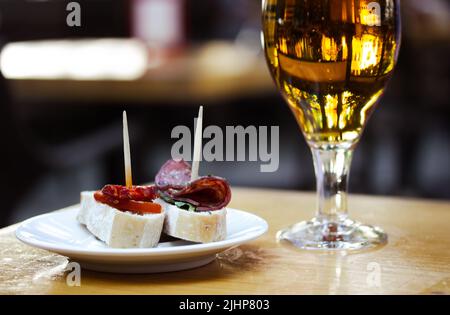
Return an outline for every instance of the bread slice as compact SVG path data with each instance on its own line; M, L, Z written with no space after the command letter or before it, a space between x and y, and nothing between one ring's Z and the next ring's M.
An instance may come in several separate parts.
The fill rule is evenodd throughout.
M226 238L226 208L212 211L196 212L184 210L179 208L160 199L156 199L155 201L161 204L165 214L164 233L174 237L194 242L205 243L213 242L223 240Z
M108 246L118 248L143 248L154 247L158 244L162 230L164 221L164 213L156 214L149 214L141 215L120 211L108 205L98 202L94 198L94 192L81 192L81 207L77 217L78 221L86 226L88 230L98 238L106 243Z

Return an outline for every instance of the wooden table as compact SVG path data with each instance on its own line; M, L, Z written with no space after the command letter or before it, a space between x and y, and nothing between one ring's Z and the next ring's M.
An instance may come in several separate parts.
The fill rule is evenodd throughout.
M389 234L389 243L384 247L356 253L307 251L294 249L275 241L275 233L281 228L295 222L312 216L315 203L315 194L286 191L244 189L235 189L231 206L254 212L267 220L270 226L269 232L258 240L220 254L212 264L193 270L161 274L139 275L125 275L101 273L81 270L81 286L67 286L64 270L68 260L64 257L21 244L13 235L16 225L0 230L0 293L95 294L450 294L450 203L424 200L355 196L350 197L350 207L353 218L369 223L375 223L383 227Z

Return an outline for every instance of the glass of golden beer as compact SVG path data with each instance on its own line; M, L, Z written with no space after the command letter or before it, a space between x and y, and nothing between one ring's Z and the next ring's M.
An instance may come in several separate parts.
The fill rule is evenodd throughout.
M398 0L263 0L263 44L268 65L275 82L292 111L308 144L312 151L317 183L318 207L316 216L312 220L300 222L278 232L277 239L290 242L296 247L310 249L359 249L387 243L387 235L379 228L354 221L349 218L347 210L347 188L352 155L367 122L393 73L398 54L401 34L400 5Z

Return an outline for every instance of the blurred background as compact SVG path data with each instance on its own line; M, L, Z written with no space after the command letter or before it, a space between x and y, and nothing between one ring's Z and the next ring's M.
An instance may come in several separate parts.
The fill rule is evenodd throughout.
M260 0L99 0L77 1L81 7L81 26L70 27L66 24L68 0L0 0L0 103L2 160L0 228L31 216L77 203L80 190L95 190L107 183L123 183L123 165L121 112L128 110L134 177L136 183L150 182L162 163L170 157L170 149L175 140L170 138L172 128L181 124L191 127L199 105L205 105L204 125L280 126L280 167L276 173L259 173L260 162L224 162L202 163L202 174L214 173L228 178L232 185L302 190L315 190L315 182L310 152L289 109L276 90L267 70L260 44ZM450 127L449 122L450 104L450 3L446 0L402 0L403 40L397 69L384 97L371 119L355 155L350 182L351 193L450 199Z

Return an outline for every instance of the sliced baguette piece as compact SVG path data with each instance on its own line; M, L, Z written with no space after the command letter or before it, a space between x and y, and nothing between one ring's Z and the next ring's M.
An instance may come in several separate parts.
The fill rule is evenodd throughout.
M120 211L110 206L96 201L94 197L94 192L81 192L81 206L77 218L78 221L86 226L89 231L99 239L105 242L108 246L118 248L143 248L154 247L158 244L162 230L164 221L164 213L139 215L128 212Z
M164 228L163 231L170 236L194 242L203 243L208 243L223 240L226 238L226 208L212 211L194 212L181 209L160 199L156 199L155 202L159 203L164 210L165 216Z

